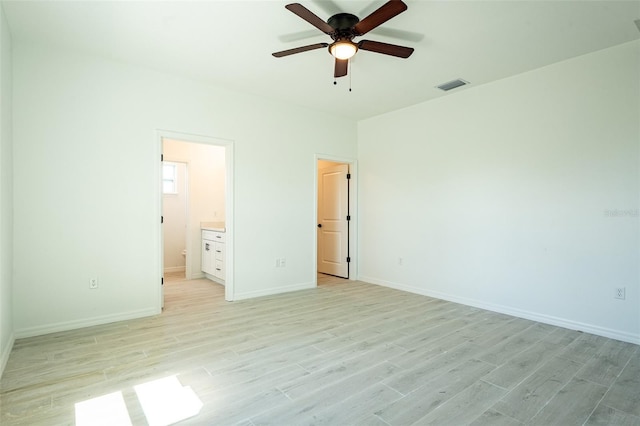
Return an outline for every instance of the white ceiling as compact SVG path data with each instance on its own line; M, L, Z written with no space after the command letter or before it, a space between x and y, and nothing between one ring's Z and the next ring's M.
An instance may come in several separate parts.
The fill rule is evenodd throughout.
M470 86L459 88L449 94L577 56L640 38L640 32L634 23L640 16L640 1L523 1L445 1L407 0L408 10L361 38L415 47L415 53L406 60L363 51L356 55L348 76L333 84L333 59L326 50L320 49L278 59L271 56L272 52L309 44L331 41L328 37L286 9L286 1L86 1L2 1L14 43L32 42L81 51L181 75L237 90L360 119L447 95L433 86L458 78L471 82ZM301 0L302 4L325 20L334 12L343 11L364 17L385 1ZM405 30L405 39L388 37L384 30ZM288 39L307 36L294 42Z

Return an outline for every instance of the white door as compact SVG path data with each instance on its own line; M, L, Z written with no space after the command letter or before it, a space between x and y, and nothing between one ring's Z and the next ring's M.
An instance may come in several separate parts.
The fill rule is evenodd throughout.
M348 178L349 168L348 164L335 164L318 170L318 246L317 251L318 255L317 264L318 272L348 278L348 207L349 199L348 186L349 182Z

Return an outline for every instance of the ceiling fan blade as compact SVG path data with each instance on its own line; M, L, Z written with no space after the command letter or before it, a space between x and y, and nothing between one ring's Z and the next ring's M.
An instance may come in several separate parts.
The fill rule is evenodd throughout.
M278 58L290 55L304 52L321 48L324 48L328 46L328 43L319 43L315 44L299 47L278 52L272 53L273 56Z
M330 34L334 32L334 28L320 18L312 12L302 5L298 3L291 3L284 7L301 18L305 20L326 34Z
M398 57L403 58L408 58L413 53L414 49L412 48L401 46L380 42L367 40L363 40L358 43L358 48L360 49L374 52Z
M335 63L334 78L342 77L347 75L348 69L348 64L349 60L347 59L340 59L336 58Z
M407 5L400 0L390 0L382 6L356 24L354 28L356 35L363 35L390 19L407 10Z

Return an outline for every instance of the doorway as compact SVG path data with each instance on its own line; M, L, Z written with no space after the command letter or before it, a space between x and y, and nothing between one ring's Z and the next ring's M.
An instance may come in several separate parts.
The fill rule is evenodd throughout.
M159 212L161 217L159 231L160 286L159 299L160 306L164 307L164 293L165 273L174 274L183 266L185 280L204 278L205 274L202 269L202 228L213 223L221 227L219 231L224 233L226 248L224 255L225 272L224 283L225 300L234 300L233 236L233 142L209 137L165 131L157 131L157 137L160 160L158 170L158 180L161 184L159 200Z
M354 259L355 231L355 203L353 179L355 166L354 162L342 159L318 157L316 163L316 224L317 228L316 237L316 275L317 283L341 282L345 279L354 279L355 275Z

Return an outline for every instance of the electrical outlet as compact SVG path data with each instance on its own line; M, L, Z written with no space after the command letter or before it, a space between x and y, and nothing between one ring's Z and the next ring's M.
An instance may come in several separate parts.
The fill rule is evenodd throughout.
M286 258L281 258L280 261L280 267L284 268L285 266L286 268Z
M98 289L98 279L96 278L92 278L91 280L90 278L89 288L92 289Z
M624 300L626 295L625 296L626 290L625 292L625 287L616 287L615 290L614 298Z

